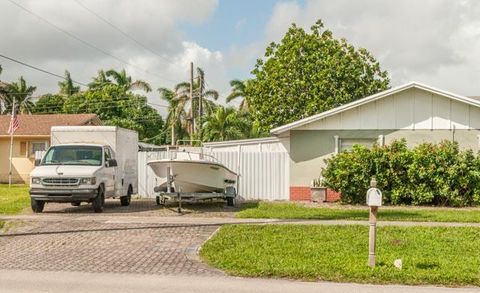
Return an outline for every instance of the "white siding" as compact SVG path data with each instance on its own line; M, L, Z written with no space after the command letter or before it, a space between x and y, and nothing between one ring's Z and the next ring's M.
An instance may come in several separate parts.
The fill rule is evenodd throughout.
M218 161L239 174L238 194L243 198L247 199L270 200L289 200L289 157L287 152L243 152L241 147L237 147L237 151L214 151L209 154L213 155ZM153 190L154 186L161 183L161 179L157 177L146 163L151 160L157 159L168 158L167 152L141 152L138 154L139 172L139 194L144 197L155 197Z
M414 94L414 117L415 123L414 125L415 129L430 129L432 126L433 117L432 119L432 94L425 91L417 90Z
M367 129L377 130L388 129L421 130L448 130L454 127L457 129L480 129L480 108L440 95L421 89L412 88L353 108L296 128L298 130L344 130Z

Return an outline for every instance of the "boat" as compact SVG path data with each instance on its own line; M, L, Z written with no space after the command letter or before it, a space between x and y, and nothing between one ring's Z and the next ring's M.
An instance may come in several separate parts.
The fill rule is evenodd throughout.
M193 159L189 153L188 157L182 158L177 157L173 159L166 159L154 160L147 163L156 175L163 181L156 189L157 192L169 192L168 185L171 186L170 192L186 194L199 193L224 193L227 187L231 187L237 182L237 174L222 164L205 158L205 155L200 155L198 159ZM170 184L168 180L169 176L170 174Z

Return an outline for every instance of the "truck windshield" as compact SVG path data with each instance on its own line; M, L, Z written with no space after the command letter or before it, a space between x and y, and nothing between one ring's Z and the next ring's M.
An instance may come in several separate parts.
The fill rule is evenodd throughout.
M41 165L83 165L100 166L102 163L102 148L93 146L52 146L47 152L42 160Z

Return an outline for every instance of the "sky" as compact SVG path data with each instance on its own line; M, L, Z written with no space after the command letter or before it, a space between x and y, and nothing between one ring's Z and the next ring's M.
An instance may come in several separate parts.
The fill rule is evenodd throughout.
M222 101L229 94L229 80L249 78L257 58L261 58L270 42L280 40L292 22L307 29L320 18L336 38L345 38L354 45L368 49L389 73L392 86L415 81L463 95L480 95L480 1L470 0L409 0L397 1L375 0L314 0L292 1L255 0L50 0L0 0L0 54L16 59L60 75L68 68L75 81L88 83L99 69L125 69L133 78L148 81L154 89L171 86L189 78L189 62L205 70L207 86L220 92ZM36 95L57 91L59 79L1 58L0 64L3 68L0 80L12 81L23 75L29 83L37 86ZM150 102L166 105L155 91L148 95ZM164 107L157 107L161 114L165 113Z

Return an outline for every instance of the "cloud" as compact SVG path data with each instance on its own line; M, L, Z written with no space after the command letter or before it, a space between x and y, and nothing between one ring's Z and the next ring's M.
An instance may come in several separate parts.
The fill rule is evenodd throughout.
M465 1L431 0L417 1L413 0L395 1L369 0L356 1L340 0L335 1L319 0L307 0L303 5L295 1L276 3L265 31L267 41L278 41L285 33L292 22L307 29L318 19L322 19L327 29L331 29L336 37L344 37L356 46L365 47L377 57L383 68L387 69L391 75L393 85L412 80L428 83L441 88L468 95L478 94L480 90L478 83L473 82L480 66L480 59L477 54L480 50L480 22L478 18L480 11L480 1Z
M138 45L90 13L75 1L61 1L51 0L37 1L31 0L25 1L13 0L16 2L72 34L125 61L133 66L125 64L76 40L57 30L36 17L7 1L0 1L0 18L3 26L0 53L62 75L65 68L70 71L74 79L86 83L95 75L98 69L119 69L124 68L136 79L142 79L150 82L155 89L161 86L170 86L187 78L190 59L199 66L217 70L222 59L221 52L213 52L194 43L184 41L185 37L178 28L179 23L190 23L198 25L210 19L218 6L218 0L179 0L173 1L146 0L140 1L118 0L77 0L82 4L94 11L149 48L154 54ZM21 74L29 81L38 86L37 94L48 92L56 92L58 79L13 63L0 58L0 63L4 69L0 79L5 80L16 80ZM158 102L158 94L152 93L149 98Z

